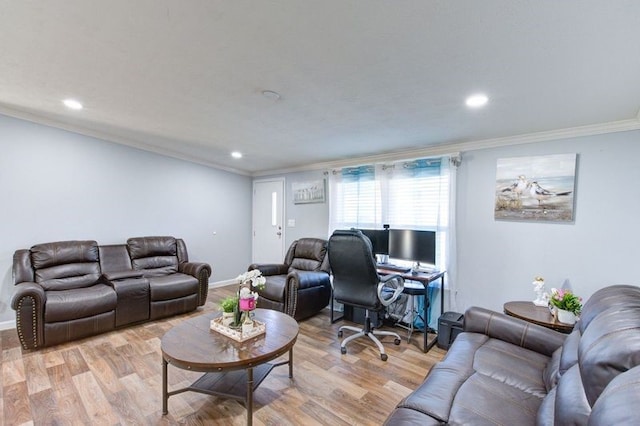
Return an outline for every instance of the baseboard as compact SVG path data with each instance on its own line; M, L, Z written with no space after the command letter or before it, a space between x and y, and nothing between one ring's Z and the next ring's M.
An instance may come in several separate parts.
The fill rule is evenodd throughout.
M210 289L228 286L234 284L239 284L239 281L236 279L228 279L230 280L216 281L218 282L209 283L209 287Z
M0 322L0 331L3 330L15 329L16 325L16 321L14 320L10 320L8 321Z

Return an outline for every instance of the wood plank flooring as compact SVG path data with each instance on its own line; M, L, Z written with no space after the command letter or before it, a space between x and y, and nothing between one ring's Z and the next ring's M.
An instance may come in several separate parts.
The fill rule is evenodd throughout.
M192 313L148 323L37 351L22 351L15 330L0 331L1 371L0 396L0 423L10 425L246 425L245 405L237 401L190 392L169 397L169 415L162 416L160 338L171 328L187 318L217 310L216 302L235 291L235 286L211 289L205 306ZM347 355L341 355L337 329L346 322L330 323L328 310L300 323L300 334L294 349L294 379L289 380L287 366L275 368L254 393L254 425L380 425L400 400L420 384L430 368L444 356L444 351L434 347L425 355L419 348L422 338L421 333L414 333L411 343L407 343L405 330L397 329L404 341L397 347L389 336L383 340L389 358L387 362L381 361L376 346L365 338L349 343ZM201 375L169 366L169 390L189 385Z

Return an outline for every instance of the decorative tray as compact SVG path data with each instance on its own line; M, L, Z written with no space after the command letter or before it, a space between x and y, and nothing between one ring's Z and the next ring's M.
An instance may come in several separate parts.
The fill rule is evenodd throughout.
M210 325L211 329L232 339L239 342L243 342L266 333L266 324L257 320L253 320L254 326L249 330L240 328L236 329L222 324L222 317L218 317L211 320Z

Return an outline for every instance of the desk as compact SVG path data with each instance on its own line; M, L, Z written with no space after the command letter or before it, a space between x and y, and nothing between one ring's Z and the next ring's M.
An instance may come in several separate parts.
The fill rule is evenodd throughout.
M570 333L573 329L574 325L566 324L559 322L551 313L548 307L534 305L532 302L518 301L504 303L503 307L505 314L524 320L528 322L546 327L564 333Z
M429 305L428 296L428 288L429 284L439 279L440 281L440 314L444 313L444 276L446 271L419 272L416 274L410 273L405 273L379 268L377 272L381 275L389 275L396 274L401 276L406 281L410 280L420 282L423 286L422 288L410 287L405 287L403 293L410 295L425 295L425 300L423 312L423 320L425 324L425 329L423 335L424 341L423 348L423 352L426 352L437 343L437 338L434 338L432 342L428 344L429 327L427 323Z

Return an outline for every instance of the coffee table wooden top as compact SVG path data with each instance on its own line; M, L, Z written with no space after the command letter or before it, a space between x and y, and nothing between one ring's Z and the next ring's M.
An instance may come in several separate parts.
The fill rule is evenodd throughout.
M170 364L183 369L205 372L242 369L253 367L279 357L292 348L296 341L299 330L298 324L292 317L277 311L262 309L256 309L254 318L266 324L266 334L241 343L210 329L210 322L213 318L218 317L220 313L204 314L184 321L167 332L161 340L161 349L165 360Z
M508 315L542 326L566 333L570 333L574 326L572 325L559 322L551 313L548 307L534 305L531 301L513 301L512 302L508 302L503 305L504 312Z

